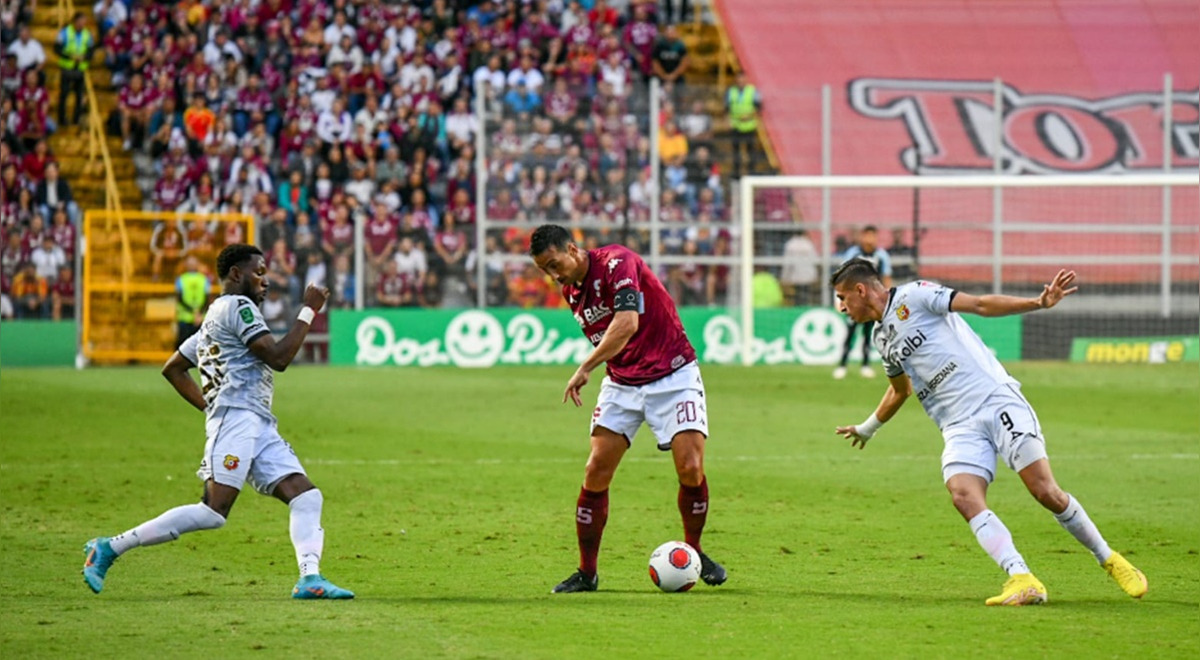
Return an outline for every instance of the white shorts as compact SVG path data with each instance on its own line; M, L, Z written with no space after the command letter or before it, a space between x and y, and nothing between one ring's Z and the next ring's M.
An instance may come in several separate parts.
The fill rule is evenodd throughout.
M946 427L943 431L945 446L942 456L942 469L944 481L957 474L974 474L991 482L995 475L997 456L1001 456L1008 467L1018 472L1039 460L1047 457L1045 443L1036 414L1030 405L1015 387L1009 386L992 393L970 419Z
M270 495L280 480L292 474L306 474L290 445L279 435L275 421L250 410L238 408L219 407L206 422L206 447L197 476L202 480L212 479L217 483L240 489L247 480L260 493Z
M674 436L683 431L696 430L708 436L707 416L704 387L698 365L693 361L667 376L642 386L620 385L606 376L603 380L591 423L591 431L600 426L625 436L630 445L643 420L649 425L657 440L659 450L669 450Z

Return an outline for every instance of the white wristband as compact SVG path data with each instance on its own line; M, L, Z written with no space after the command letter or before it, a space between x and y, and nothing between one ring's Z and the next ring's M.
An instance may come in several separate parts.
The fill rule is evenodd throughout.
M315 312L310 306L304 306L299 312L297 316L297 320L305 323L311 326L313 320L315 316Z
M882 424L873 412L866 420L855 427L856 433L860 436L868 439L872 437L882 425Z

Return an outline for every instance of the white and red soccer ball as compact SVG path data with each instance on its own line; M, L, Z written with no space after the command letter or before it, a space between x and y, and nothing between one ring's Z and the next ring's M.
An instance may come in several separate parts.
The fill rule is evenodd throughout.
M671 541L661 545L652 552L649 561L649 575L654 584L665 592L681 592L689 590L700 580L701 570L701 562L698 552L686 543L675 541Z

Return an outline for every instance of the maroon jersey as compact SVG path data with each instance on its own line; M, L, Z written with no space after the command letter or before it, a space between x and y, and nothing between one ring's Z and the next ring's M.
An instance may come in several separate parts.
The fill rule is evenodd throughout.
M668 292L642 259L634 252L620 245L610 245L588 251L589 269L581 285L566 284L562 291L585 335L593 345L598 345L612 320L618 291L632 290L638 298L639 325L637 330L623 349L607 362L607 374L615 382L625 385L642 385L661 379L696 359L696 354L685 333L674 304Z
M364 230L365 239L367 243L369 254L374 255L381 255L390 243L394 242L397 236L397 225L388 218L381 219L377 216L365 225Z

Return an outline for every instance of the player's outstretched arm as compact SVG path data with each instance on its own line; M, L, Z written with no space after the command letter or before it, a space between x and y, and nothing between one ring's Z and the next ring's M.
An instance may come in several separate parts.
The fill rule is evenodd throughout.
M162 370L162 374L180 395L184 399L200 411L204 411L207 405L200 388L188 372L195 365L178 351L171 355Z
M987 317L994 317L1025 313L1053 307L1065 297L1078 291L1078 286L1072 286L1076 278L1075 271L1059 270L1051 283L1045 285L1042 293L1037 298L1024 298L1002 295L994 295L974 296L960 292L956 293L951 303L951 311L963 313L971 313Z
M852 442L852 447L856 446L860 449L864 449L867 442L884 423L890 420L903 405L912 392L911 382L906 374L889 378L889 386L875 412L865 421L857 425L835 427L835 432Z
M285 337L278 342L267 332L247 346L252 353L274 370L281 372L285 371L297 353L308 333L313 316L323 307L329 296L329 290L324 287L318 287L310 284L305 290L303 298L305 306L300 311L295 322Z

